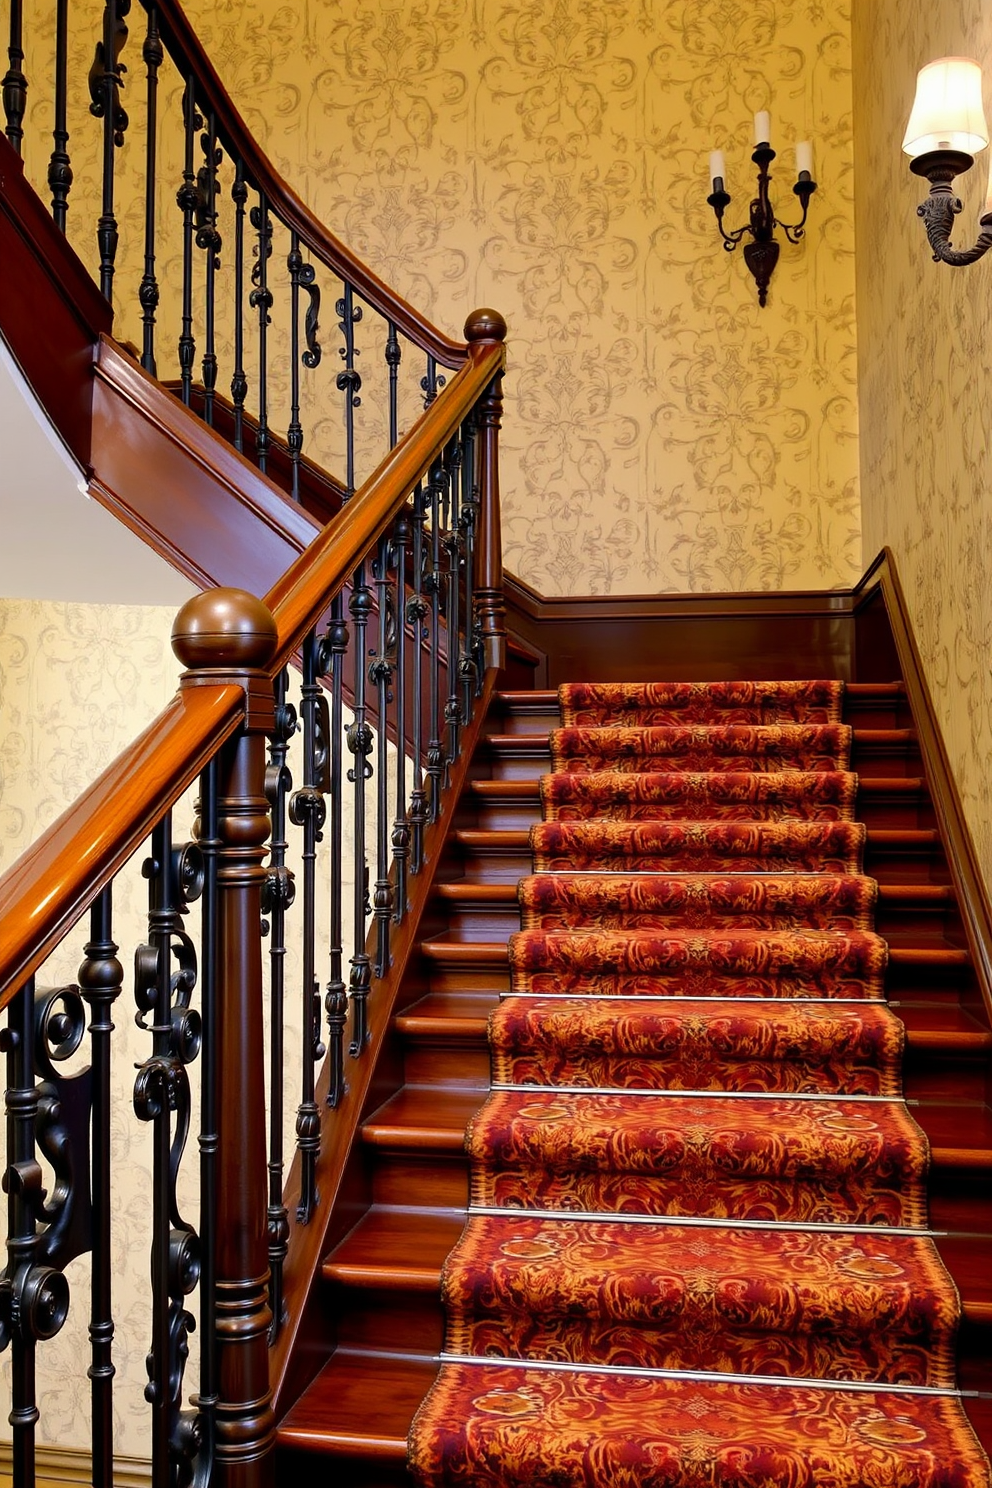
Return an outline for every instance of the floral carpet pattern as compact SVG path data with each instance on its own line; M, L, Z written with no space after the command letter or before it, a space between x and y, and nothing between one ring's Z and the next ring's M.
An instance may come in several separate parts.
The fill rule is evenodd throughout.
M471 1165L471 1214L442 1274L447 1330L442 1368L410 1431L410 1468L422 1488L461 1484L530 1488L990 1488L990 1468L953 1389L959 1298L927 1231L928 1142L900 1095L904 1026L883 1000L888 947L873 929L876 885L861 872L865 830L852 819L856 793L840 683L576 685L560 689L563 727L550 735L554 770L541 784L546 820L531 833L536 873L520 881L521 931L510 938L511 989L489 1019L493 1090L465 1134Z

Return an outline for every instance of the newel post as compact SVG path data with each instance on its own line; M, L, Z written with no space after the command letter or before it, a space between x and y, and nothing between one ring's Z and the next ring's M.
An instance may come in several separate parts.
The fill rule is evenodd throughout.
M482 641L484 668L503 667L505 660L505 638L498 445L502 411L502 370L499 371L478 403L479 479L480 484L478 526L476 545L475 601L478 629ZM472 352L504 344L507 330L506 322L496 310L482 308L473 312L465 323L465 336Z
M200 805L199 839L208 866L206 889L212 933L204 932L204 1114L201 1144L205 1160L200 1219L204 1253L203 1347L209 1350L210 1388L201 1391L201 1408L213 1420L212 1488L264 1488L272 1482L274 1428L268 1361L269 1333L266 1139L265 1130L262 959L260 928L269 809L265 791L265 734L274 727L274 696L269 669L278 639L272 615L260 601L241 589L216 589L195 597L180 610L173 628L173 649L186 667L181 687L236 681L246 693L244 728L221 748L214 769L204 774Z

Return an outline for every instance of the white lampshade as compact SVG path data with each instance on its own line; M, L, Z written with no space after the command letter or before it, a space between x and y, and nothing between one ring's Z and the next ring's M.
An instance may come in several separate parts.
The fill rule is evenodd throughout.
M902 147L903 151L913 157L938 149L953 149L973 155L989 143L989 134L983 110L981 68L977 62L964 57L946 57L924 66L918 73L916 95Z

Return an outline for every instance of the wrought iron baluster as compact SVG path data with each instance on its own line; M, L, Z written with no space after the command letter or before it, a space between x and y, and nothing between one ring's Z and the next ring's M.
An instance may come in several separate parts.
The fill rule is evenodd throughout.
M392 695L390 688L396 644L396 619L389 582L389 569L393 554L389 537L380 539L373 567L378 615L378 632L377 649L372 655L368 669L369 681L376 691L378 721L377 752L376 878L373 901L376 929L376 949L375 972L377 977L383 977L389 963L390 924L393 908L392 886L389 875L390 857L388 747L387 711Z
M269 763L266 770L265 789L271 812L271 829L269 862L262 891L261 909L268 920L270 983L270 1043L268 1197L267 1224L270 1274L269 1293L272 1318L270 1338L276 1337L283 1313L282 1277L289 1236L288 1214L282 1198L284 1161L283 1122L284 1025L286 940L285 933L286 912L295 900L295 881L286 863L287 843L287 803L293 780L287 764L288 745L297 728L296 710L287 700L289 673L284 669L275 682L275 725L269 741Z
M224 157L217 144L215 115L211 112L207 117L206 130L199 141L205 159L197 174L196 244L205 254L205 348L202 360L202 372L204 388L204 418L208 425L213 425L217 369L215 346L215 275L220 266L221 236L217 228L217 170Z
M447 478L443 458L439 456L431 472L427 489L430 518L430 568L427 577L427 587L430 600L429 676L429 720L430 734L427 745L427 813L429 822L436 820L439 809L444 762L441 734L442 727L440 693L442 586L442 547L443 507L446 503Z
M22 124L26 105L27 82L22 65L24 60L22 0L11 0L8 49L8 69L2 81L2 94L5 113L7 139L19 156L21 152L23 136Z
M52 213L56 225L64 234L66 225L67 201L73 178L67 146L69 137L67 121L68 0L56 0L56 39L53 147L48 170L48 182L52 195Z
M481 682L481 677L474 630L474 592L475 538L478 507L478 492L476 482L475 440L477 431L471 414L462 427L463 456L461 468L462 492L460 520L464 559L463 570L464 596L462 629L458 638L458 669L463 691L462 703L463 717L467 719L471 716L473 696Z
M426 374L421 380L420 385L424 395L423 403L425 409L430 407L437 397L439 390L445 386L446 379L443 374L438 373L436 358L427 353L426 362Z
M232 375L231 388L234 411L234 443L237 450L243 453L243 432L244 408L248 387L244 364L244 222L248 188L245 180L243 162L238 158L235 167L235 178L232 188L232 198L235 204L234 370Z
M333 1108L339 1104L344 1092L343 1038L347 1015L347 994L343 974L343 743L343 688L344 664L348 642L348 628L343 616L343 599L339 592L333 600L330 623L322 647L321 660L330 677L331 699L330 737L331 741L329 798L330 803L329 976L325 999L329 1049L328 1104Z
M97 239L100 258L100 289L105 298L112 304L115 266L119 237L115 209L115 149L122 147L129 120L120 100L125 68L120 59L128 34L125 18L130 10L131 0L105 0L102 40L98 41L89 75L90 113L103 121L102 208L97 228Z
M335 307L344 341L339 353L344 365L336 380L336 386L344 395L344 405L346 448L346 488L349 495L355 490L355 411L361 404L360 391L362 384L362 378L356 367L356 360L360 353L355 346L355 327L361 320L363 315L362 306L355 305L352 286L345 280L342 297L337 300Z
M146 65L146 97L147 127L146 140L144 272L139 288L139 301L142 311L143 333L142 365L152 376L156 376L155 341L156 314L160 297L155 267L156 217L158 73L164 59L164 49L158 29L157 8L153 4L148 9L146 36L143 48L143 59Z
M351 965L350 990L353 1013L353 1025L350 1052L354 1057L360 1054L369 1035L367 1002L371 984L371 963L366 951L366 917L369 912L366 831L366 782L373 774L368 758L373 746L372 732L367 720L366 687L366 638L368 621L372 606L372 594L366 582L366 571L364 561L355 573L349 607L354 629L354 718L346 733L348 747L355 759L347 777L354 786L354 865L355 873L353 911L354 944Z
M33 1488L35 1477L35 1427L39 1417L36 1398L35 1359L37 1335L29 1299L31 1282L36 1272L36 1255L39 1243L35 1218L41 1203L41 1171L36 1159L35 1128L38 1111L38 1098L33 1065L34 1023L34 978L29 979L11 1001L7 1013L7 1026L0 1035L0 1046L6 1054L6 1089L7 1163L4 1186L7 1193L7 1265L0 1281L0 1346L12 1345L11 1378L12 1475L14 1488Z
M327 704L318 680L320 668L319 642L312 631L304 641L301 704L303 731L303 784L290 800L289 819L303 830L302 871L303 898L302 1061L302 1093L296 1121L296 1139L301 1161L301 1189L297 1212L297 1222L308 1223L317 1205L316 1166L320 1148L320 1111L315 1099L315 1063L322 1059L326 1050L320 1041L321 1013L318 981L315 972L316 898L316 850L326 818L325 798L330 786L329 759L329 724Z
M387 321L387 338L384 355L388 370L388 411L390 448L394 447L398 440L398 373L402 355L395 322Z
M195 342L192 329L193 265L194 224L198 201L198 192L194 168L194 144L196 131L202 126L202 119L196 107L193 80L188 79L183 96L184 142L184 163L182 184L177 194L177 203L183 214L183 251L181 329L178 345L182 401L188 407L191 402L192 371L195 355Z
M462 710L459 683L460 586L462 557L462 538L460 505L463 452L461 437L456 437L449 448L447 465L450 500L443 536L443 543L447 558L446 654L448 695L444 707L444 717L447 725L446 768L456 761L458 755Z
M407 700L406 693L407 610L406 605L407 553L410 536L410 520L406 507L398 515L393 528L395 595L393 600L396 630L395 657L396 747L395 813L391 837L394 879L393 920L398 924L403 919L407 906L407 873L411 833L407 814L406 767Z
M151 1124L153 1153L152 1246L152 1346L146 1361L149 1379L145 1394L152 1411L152 1479L154 1488L171 1488L173 1471L192 1475L194 1460L202 1447L202 1424L196 1413L182 1410L184 1376L189 1334L195 1324L184 1303L200 1277L200 1249L197 1234L179 1213L176 1187L179 1167L190 1127L190 1088L185 1066L198 1056L201 1038L201 1018L189 1005L198 974L194 947L180 920L189 901L199 895L203 883L202 854L193 845L173 850L171 811L152 832L152 852L143 869L149 882L149 937L135 955L135 996L139 1024L152 1035L152 1054L137 1071L132 1102L138 1119Z
M313 265L303 261L298 234L294 231L291 235L291 247L287 262L291 280L291 418L287 438L291 459L291 493L294 500L299 500L299 464L304 438L300 415L300 390L299 363L311 371L319 365L322 353L317 337L319 326L320 290L316 282L316 272ZM301 288L306 292L308 299L304 327L306 348L301 357L299 345L299 297Z
M427 633L424 623L430 609L424 593L425 574L425 531L427 496L423 483L418 483L414 495L412 509L412 552L413 592L407 601L406 616L412 630L412 650L413 776L409 810L411 837L411 872L419 872L423 862L423 835L427 817L427 797L425 787L423 745L423 692L424 640Z
M91 1349L92 1481L95 1488L113 1488L113 1335L111 1243L112 1206L110 1137L113 1102L111 1087L111 1043L113 1006L122 989L123 971L112 935L112 890L108 885L95 900L90 913L90 936L78 974L81 995L90 1006L92 1089L92 1180L93 1240L90 1336Z
M249 305L258 312L258 338L259 356L258 379L258 427L256 441L256 459L260 470L265 472L267 468L267 457L270 441L267 404L267 331L271 321L270 311L273 303L273 296L268 286L268 260L272 252L272 228L266 195L260 192L258 204L250 210L250 220L257 233L256 260L251 273L251 280L254 287L249 297Z
M198 1396L200 1446L197 1479L200 1484L210 1484L215 1450L217 1408L220 1396L217 1351L217 1292L218 1104L218 1068L220 1056L220 1032L218 1014L218 872L220 847L218 769L216 757L201 774L198 813L198 840L203 870L200 985L202 1016L201 1107L200 1116L200 1386Z

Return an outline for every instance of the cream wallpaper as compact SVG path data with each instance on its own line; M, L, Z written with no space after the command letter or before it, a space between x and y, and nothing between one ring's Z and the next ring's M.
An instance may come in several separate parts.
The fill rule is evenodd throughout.
M546 594L679 591L848 585L860 566L849 0L448 0L187 0L191 16L220 72L272 159L322 218L389 282L456 336L471 308L489 303L503 310L511 328L503 475L506 566ZM772 200L793 221L794 142L812 138L818 182L806 243L784 248L763 310L740 253L724 253L707 198L709 149L728 153L729 227L743 224L756 178L750 158L753 112L769 107L779 153ZM134 297L141 272L140 170L144 159L142 69L133 33L125 100L132 120L120 161L122 242L117 286L121 334L140 340ZM322 313L323 379L304 383L313 453L341 470L340 402L327 371L339 365L329 296ZM92 260L92 238L82 203L96 189L98 140L84 113L73 120L76 173L69 233ZM159 221L178 227L175 194L182 162L167 150L160 161ZM174 241L161 260L164 326L175 303L180 266ZM73 11L73 53L82 69L93 53L86 6ZM382 422L372 378L367 376L358 427ZM38 69L47 71L51 19L31 35ZM177 78L165 69L161 109L178 115ZM285 309L277 300L271 334L277 352L286 345ZM366 342L363 368L380 361L379 349ZM220 280L232 273L228 228ZM38 180L47 158L37 151L29 165Z
M927 7L907 6L898 0L873 0L854 9L854 54L856 91L859 365L865 561L887 543L894 550L931 690L987 881L992 883L992 786L988 767L992 744L992 597L992 507L989 500L987 442L992 420L992 259L961 269L933 263L916 209L929 186L911 173L900 147L913 96L917 69L938 55L971 55L986 69L986 111L992 116L992 14L982 0L945 0ZM988 167L985 153L974 170L956 183L965 204L954 235L959 246L970 246L977 235Z

